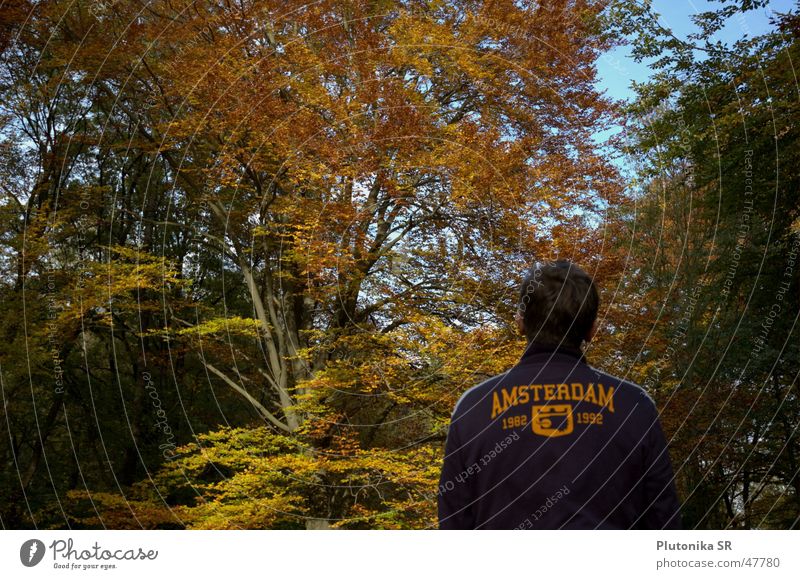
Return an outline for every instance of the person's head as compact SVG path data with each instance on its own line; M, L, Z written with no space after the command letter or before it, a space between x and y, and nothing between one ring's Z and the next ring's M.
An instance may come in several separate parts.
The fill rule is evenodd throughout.
M569 347L579 349L583 340L590 341L594 335L599 304L599 294L590 276L581 268L567 260L559 260L554 262L545 261L535 263L526 274L520 288L520 298L516 320L520 332L525 335L528 341L544 345Z

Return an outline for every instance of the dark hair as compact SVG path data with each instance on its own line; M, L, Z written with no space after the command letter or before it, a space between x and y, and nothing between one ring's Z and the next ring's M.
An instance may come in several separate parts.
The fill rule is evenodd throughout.
M524 327L528 342L534 341L538 344L569 347L578 349L595 321L599 307L599 296L593 281L584 270L567 260L560 260L553 262L536 262L527 273L520 287L519 312L524 321Z

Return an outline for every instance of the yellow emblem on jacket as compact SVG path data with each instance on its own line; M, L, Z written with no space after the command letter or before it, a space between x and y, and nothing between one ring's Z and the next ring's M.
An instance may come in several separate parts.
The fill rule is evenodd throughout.
M532 429L535 434L546 436L562 436L572 433L574 425L573 423L572 406L569 404L551 404L547 405L536 405L532 406Z

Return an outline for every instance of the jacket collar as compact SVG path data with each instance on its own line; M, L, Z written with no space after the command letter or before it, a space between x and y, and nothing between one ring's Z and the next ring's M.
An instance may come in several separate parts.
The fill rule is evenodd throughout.
M530 342L523 353L517 365L535 363L552 363L561 362L582 363L587 364L585 356L581 350L561 345L551 345L539 344L535 342Z

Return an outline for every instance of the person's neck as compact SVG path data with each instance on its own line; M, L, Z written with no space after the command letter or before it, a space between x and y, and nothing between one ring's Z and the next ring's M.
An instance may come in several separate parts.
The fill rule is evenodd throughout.
M559 344L545 343L534 341L529 341L523 354L521 359L525 360L533 356L544 354L556 354L569 356L578 359L583 362L586 362L585 357L580 347L573 344Z

